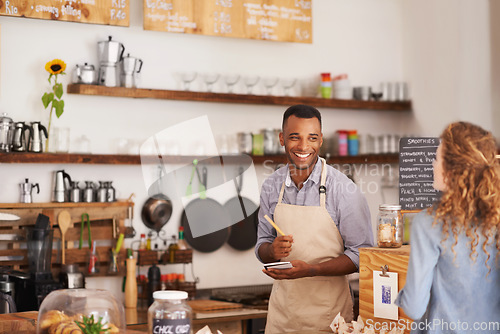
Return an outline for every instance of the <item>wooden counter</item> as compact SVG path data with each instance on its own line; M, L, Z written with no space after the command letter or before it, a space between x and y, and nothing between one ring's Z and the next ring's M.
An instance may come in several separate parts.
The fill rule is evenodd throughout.
M402 324L411 324L412 320L407 316L401 308L399 308L399 322L387 319L378 318L374 317L373 286L373 271L380 271L382 266L387 265L390 272L394 272L398 273L398 289L401 290L404 286L406 282L406 276L410 252L410 245L404 245L399 248L360 248L360 255L359 278L359 313L363 319L371 319L380 326L394 326ZM405 333L409 333L409 330L405 330Z
M267 318L267 311L263 310L242 308L241 309L204 312L194 312L193 319L193 331L196 332L207 324L214 333L217 329L221 331L225 334L246 334L246 321L253 319ZM35 334L38 312L37 311L26 312L7 314L0 314L0 333L8 333ZM127 334L134 334L147 332L147 309L126 309Z

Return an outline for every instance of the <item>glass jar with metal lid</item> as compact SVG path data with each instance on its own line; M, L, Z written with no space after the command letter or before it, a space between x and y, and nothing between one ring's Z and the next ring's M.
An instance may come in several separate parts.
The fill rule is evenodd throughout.
M377 241L378 247L387 248L394 248L401 247L403 240L403 219L400 205L390 204L381 204L379 207L379 212L377 218Z
M188 297L188 293L184 291L167 290L165 291L156 291L153 293L154 303L148 308L148 333L167 333L192 334L192 309L186 302Z

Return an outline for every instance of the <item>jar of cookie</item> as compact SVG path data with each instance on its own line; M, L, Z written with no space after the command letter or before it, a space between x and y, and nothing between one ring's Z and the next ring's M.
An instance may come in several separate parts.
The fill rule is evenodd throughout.
M377 241L378 247L387 248L394 248L401 247L403 242L403 219L400 205L390 204L381 204L379 207L379 212L377 218L378 223L377 226Z

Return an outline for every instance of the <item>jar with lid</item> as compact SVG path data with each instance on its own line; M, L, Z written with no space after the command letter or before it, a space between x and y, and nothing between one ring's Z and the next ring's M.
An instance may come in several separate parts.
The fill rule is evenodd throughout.
M192 334L192 308L185 302L188 297L188 293L184 291L167 290L165 291L156 291L153 293L154 303L148 308L148 333L167 333Z
M377 218L378 223L377 226L377 239L378 247L387 248L394 248L401 247L403 240L403 219L400 205L388 204L381 204L379 207L379 212Z

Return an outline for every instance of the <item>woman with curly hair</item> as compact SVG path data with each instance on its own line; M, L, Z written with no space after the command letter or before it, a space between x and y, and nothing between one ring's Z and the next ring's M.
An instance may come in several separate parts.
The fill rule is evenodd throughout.
M434 188L443 192L440 201L434 206L416 215L412 222L411 231L411 249L406 284L397 297L396 302L414 322L411 327L413 333L500 333L500 255L500 165L496 155L497 150L494 138L490 133L475 125L463 121L451 124L443 131L434 164Z

